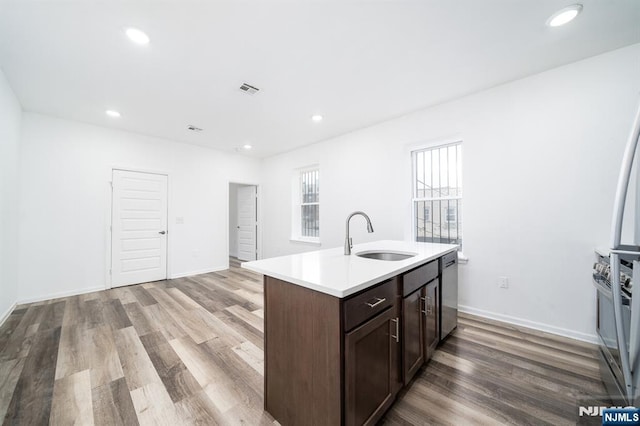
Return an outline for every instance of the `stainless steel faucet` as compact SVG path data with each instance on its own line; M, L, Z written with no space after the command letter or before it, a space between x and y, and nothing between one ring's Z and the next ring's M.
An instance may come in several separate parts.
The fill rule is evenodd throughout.
M362 215L366 219L367 223L367 229L368 233L374 232L370 219L367 214L361 211L357 211L352 213L347 217L346 222L346 233L344 251L344 255L350 255L352 246L352 240L349 235L350 220L353 216L358 215Z

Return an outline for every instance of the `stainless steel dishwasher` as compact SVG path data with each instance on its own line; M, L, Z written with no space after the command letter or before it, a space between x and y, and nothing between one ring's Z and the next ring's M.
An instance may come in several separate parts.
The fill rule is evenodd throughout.
M441 283L440 296L440 340L446 338L457 326L458 298L458 271L457 252L455 251L440 258Z

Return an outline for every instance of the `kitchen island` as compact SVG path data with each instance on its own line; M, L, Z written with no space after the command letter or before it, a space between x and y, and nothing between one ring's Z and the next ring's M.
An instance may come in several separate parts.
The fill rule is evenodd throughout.
M349 425L374 424L392 404L397 393L429 358L435 346L443 336L439 336L439 282L443 257L455 258L457 245L390 241L378 241L354 246L352 255L344 255L342 247L243 263L242 267L264 275L265 307L265 409L283 425ZM384 251L413 255L404 260L390 261L359 257L360 252Z

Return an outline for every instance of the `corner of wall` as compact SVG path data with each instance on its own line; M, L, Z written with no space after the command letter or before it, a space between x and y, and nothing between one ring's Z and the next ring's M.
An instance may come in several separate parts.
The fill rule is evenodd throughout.
M18 226L20 143L20 132L22 117L22 107L2 69L0 69L0 324L4 322L16 306L18 289Z

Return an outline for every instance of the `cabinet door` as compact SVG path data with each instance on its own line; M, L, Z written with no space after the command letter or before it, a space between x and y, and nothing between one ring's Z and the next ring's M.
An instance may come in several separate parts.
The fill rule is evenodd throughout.
M399 326L395 308L390 308L345 335L345 424L350 425L375 424L393 402L399 382L398 366L399 360Z
M425 356L423 309L423 299L425 292L425 287L421 287L403 299L403 336L402 340L403 354L403 381L406 386L425 361Z
M438 322L439 318L439 280L434 280L426 286L426 295L423 300L425 308L424 311L425 335L425 361L430 359L439 341L439 326Z

